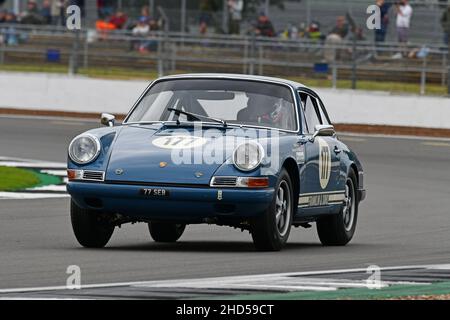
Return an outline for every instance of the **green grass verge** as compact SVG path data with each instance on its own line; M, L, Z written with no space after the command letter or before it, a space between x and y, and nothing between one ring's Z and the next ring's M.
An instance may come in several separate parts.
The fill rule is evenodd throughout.
M430 296L450 294L450 282L440 282L428 285L395 285L381 289L370 289L366 288L348 289L343 289L335 291L323 291L325 292L308 291L274 294L236 295L238 296L223 296L216 299L245 300L357 300L380 299L392 299L410 296Z
M158 77L157 72L152 69L132 69L115 67L111 68L103 68L91 67L89 68L79 68L79 74L90 77L97 78L131 80L133 79L150 81ZM357 89L363 90L386 91L396 93L407 93L420 94L420 84L412 83L377 81L364 81L362 80L357 82ZM0 71L29 72L64 73L68 73L68 67L58 64L44 63L38 65L16 64L4 65L0 65ZM285 78L300 82L308 86L315 87L321 87L330 88L332 85L331 80L325 79L319 79L299 77L285 77ZM447 95L447 87L436 84L426 84L426 95L438 95L443 96ZM351 80L337 80L337 89L351 89ZM176 73L185 73L182 69Z
M40 172L35 172L35 173L38 177L40 181L39 182L35 187L41 187L49 185L58 185L62 183L62 179L60 177L47 174L39 173Z
M47 185L59 185L62 181L60 177L40 173L33 170L29 170L25 169L8 167L0 167L0 191L6 192L10 192L22 190L30 188L46 186Z
M420 94L420 84L411 83L378 81L369 81L361 80L357 82L357 90L384 91L395 93L405 93ZM304 84L311 87L325 87L330 88L332 84L331 80L325 79L316 79L296 77L287 77L287 78ZM434 95L443 96L447 95L448 87L435 84L426 84L426 95ZM351 89L353 83L349 80L337 80L337 89Z
M148 70L140 69L141 70L116 67L110 68L101 68L91 67L89 68L81 68L77 71L79 75L86 76L94 78L117 79L130 80L134 79L141 80L151 80L155 79L159 76L156 71L149 69ZM25 72L40 72L60 74L68 74L68 67L58 64L45 63L37 65L18 64L4 65L0 65L0 71Z
M23 169L6 167L0 167L0 191L14 191L33 187L39 184L40 182L39 176L33 171Z

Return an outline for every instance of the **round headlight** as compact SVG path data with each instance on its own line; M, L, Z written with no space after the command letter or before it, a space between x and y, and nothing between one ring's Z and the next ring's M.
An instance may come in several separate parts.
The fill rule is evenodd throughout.
M255 169L260 165L262 160L264 156L264 150L262 146L258 143L254 142L247 142L238 146L235 150L233 156L233 163L239 170L244 171L251 171Z
M95 160L98 156L101 148L99 139L92 135L85 134L75 138L71 143L69 147L69 153L70 159L74 162L78 164L86 164L91 162Z

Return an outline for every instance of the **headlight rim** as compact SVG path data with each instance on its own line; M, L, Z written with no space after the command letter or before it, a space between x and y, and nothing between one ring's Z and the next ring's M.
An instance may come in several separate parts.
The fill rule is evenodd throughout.
M84 133L75 137L70 143L68 151L70 160L78 165L85 165L89 164L93 162L97 159L101 152L101 144L100 139L96 136L88 133ZM72 147L75 142L82 137L85 137L92 140L94 143L96 147L96 151L93 157L89 160L84 162L82 161L78 161L76 157L73 155L72 151Z
M238 145L233 152L232 160L234 167L243 172L250 172L255 170L260 167L263 160L265 156L265 151L261 144L259 142L255 141L247 141ZM236 162L236 155L240 147L247 144L251 144L257 147L259 151L260 157L257 164L252 168L248 169L240 167Z

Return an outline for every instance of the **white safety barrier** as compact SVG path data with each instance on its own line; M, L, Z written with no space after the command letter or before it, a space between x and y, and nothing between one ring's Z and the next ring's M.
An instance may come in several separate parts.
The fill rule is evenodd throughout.
M0 108L11 108L39 110L61 111L97 113L106 112L121 114L127 113L133 104L145 89L149 82L141 81L121 81L97 79L77 76L73 77L65 75L32 73L34 74L12 73L0 73Z
M10 108L40 110L98 113L107 112L118 114L127 113L133 104L149 83L149 81L131 81L107 80L51 74L30 74L3 72L0 76L0 108ZM450 129L450 99L445 97L436 97L413 95L395 95L383 92L343 90L337 90L318 88L317 91L321 96L334 123L347 124L363 124Z

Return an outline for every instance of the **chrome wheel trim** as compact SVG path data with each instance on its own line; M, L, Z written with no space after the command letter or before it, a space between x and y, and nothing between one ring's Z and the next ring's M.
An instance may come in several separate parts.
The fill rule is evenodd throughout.
M280 236L284 237L287 233L289 229L290 219L291 221L291 195L289 186L287 182L283 180L280 185L277 192L275 202L275 218L276 226Z
M344 227L347 232L350 232L353 226L355 217L356 198L354 184L352 179L348 178L346 183L345 192L345 196L343 210L343 219Z

